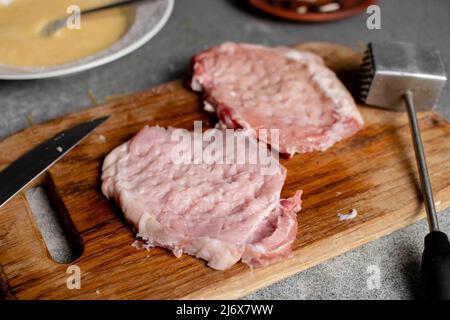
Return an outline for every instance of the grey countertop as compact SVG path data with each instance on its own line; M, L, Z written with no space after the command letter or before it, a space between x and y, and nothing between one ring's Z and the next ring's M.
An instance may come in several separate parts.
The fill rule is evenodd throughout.
M380 0L382 30L369 30L366 26L367 15L363 14L343 21L320 24L302 24L277 20L248 8L242 0L177 0L174 12L166 27L153 39L139 50L116 62L79 74L62 78L34 81L0 81L0 139L26 127L31 119L35 124L88 107L92 104L88 94L89 89L101 101L108 96L136 92L179 77L185 74L188 60L194 54L210 46L226 41L241 41L274 45L286 45L309 41L331 41L352 46L376 40L417 42L439 48L448 62L450 49L450 0ZM364 246L250 295L249 299L406 299L419 297L418 275L421 253L423 249L423 238L427 232L426 222L421 222ZM448 87L437 110L449 118L450 91ZM441 215L442 230L450 232L450 210Z

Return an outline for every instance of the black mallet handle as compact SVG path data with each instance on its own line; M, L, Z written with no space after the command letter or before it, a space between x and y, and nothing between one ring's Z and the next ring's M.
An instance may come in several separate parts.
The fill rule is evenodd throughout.
M427 298L434 300L450 300L450 243L446 234L439 231L435 231L428 234L425 239L425 248L422 259L422 275Z

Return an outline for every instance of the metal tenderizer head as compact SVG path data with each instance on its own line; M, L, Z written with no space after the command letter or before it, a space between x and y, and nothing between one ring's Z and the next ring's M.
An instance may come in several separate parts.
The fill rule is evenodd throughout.
M370 43L366 51L360 73L360 98L365 104L393 110L404 110L403 96L406 91L410 90L414 92L414 101L418 111L428 110L434 107L440 96L447 80L444 64L440 52L436 50L408 43L397 42L395 43Z

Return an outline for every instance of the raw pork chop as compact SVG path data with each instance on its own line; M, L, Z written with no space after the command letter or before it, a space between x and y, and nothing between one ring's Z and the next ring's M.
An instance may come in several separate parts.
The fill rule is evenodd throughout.
M312 53L299 51L283 47L273 48L247 44L226 43L201 53L193 58L193 75L191 83L192 90L204 92L205 109L217 113L222 125L229 128L243 128L252 129L258 135L259 129L280 129L280 146L278 151L289 156L300 153L326 150L337 142L354 134L363 126L363 120L352 97L333 72L326 67L322 58Z
M180 143L179 139L172 139L176 128L146 127L132 139L112 151L104 160L102 179L102 191L107 198L114 199L122 209L126 218L137 230L138 234L151 246L159 246L172 250L176 256L186 253L205 260L211 268L221 270L229 268L240 260L251 266L264 266L288 257L297 231L296 213L300 210L301 200L301 190L294 197L286 200L280 200L280 193L285 180L286 170L270 153L271 164L275 166L270 174L262 174L263 164L222 164L219 159L213 163L192 164L194 158L188 157L188 162L174 161L174 155L178 155ZM257 144L261 151L268 153L265 143L257 143L252 134L239 129L233 133L236 137L242 135ZM193 144L203 138L185 130L185 134ZM249 143L236 143L236 148L249 149ZM203 153L211 143L200 141ZM232 151L224 147L227 155Z

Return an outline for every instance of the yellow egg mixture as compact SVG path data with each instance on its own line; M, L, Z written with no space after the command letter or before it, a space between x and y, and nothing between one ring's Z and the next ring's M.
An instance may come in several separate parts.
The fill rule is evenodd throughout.
M110 46L122 37L126 32L133 20L134 14L134 8L128 7L111 9L81 17L80 29L71 29L64 27L56 33L50 37L44 36L40 32L47 23L54 19L71 16L67 12L67 8L72 5L78 6L82 9L95 7L113 2L113 0L0 0L0 64L35 67L42 66L50 66L67 63L96 53Z

